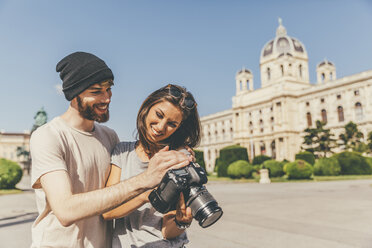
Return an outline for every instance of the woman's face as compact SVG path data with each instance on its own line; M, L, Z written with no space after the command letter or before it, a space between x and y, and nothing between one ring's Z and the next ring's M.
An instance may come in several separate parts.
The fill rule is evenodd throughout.
M146 128L147 136L154 142L158 142L163 140L167 138L173 134L178 128L181 124L182 120L182 114L181 110L168 101L163 101L158 103L151 107L145 121L146 123Z

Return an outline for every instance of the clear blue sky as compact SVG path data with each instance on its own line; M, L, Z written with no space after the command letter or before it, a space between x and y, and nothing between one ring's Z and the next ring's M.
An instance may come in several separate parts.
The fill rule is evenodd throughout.
M8 132L21 132L32 127L35 113L44 105L49 120L63 113L68 108L68 102L57 91L55 86L62 83L54 69L57 62L71 52L84 51L93 53L105 60L115 74L115 83L111 108L111 120L105 124L116 130L121 140L134 140L136 114L141 103L150 92L171 82L186 86L196 98L201 116L231 108L231 99L235 92L235 73L244 66L253 72L255 88L260 88L259 62L260 52L265 43L274 37L280 16L289 35L297 38L304 44L309 56L309 68L311 83L316 80L315 65L325 58L335 63L338 78L367 70L372 69L372 1L353 0L271 1L209 0L171 1L94 1L6 0L0 0L0 101L1 107L0 128Z

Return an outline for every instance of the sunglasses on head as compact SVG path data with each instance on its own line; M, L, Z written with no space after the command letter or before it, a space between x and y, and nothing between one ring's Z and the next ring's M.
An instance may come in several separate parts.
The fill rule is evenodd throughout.
M172 85L168 85L167 87L169 90L169 94L177 99L182 97L182 91L178 88ZM182 104L188 109L192 109L194 108L196 104L194 100L188 95L183 99L183 103Z

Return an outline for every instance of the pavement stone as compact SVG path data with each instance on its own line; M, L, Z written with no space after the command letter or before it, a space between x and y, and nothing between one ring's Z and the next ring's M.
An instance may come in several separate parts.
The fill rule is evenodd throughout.
M210 182L207 186L208 191L216 198L225 213L220 220L210 227L202 229L195 220L188 230L189 241L188 248L227 248L345 248L372 248L372 185L372 180L353 180L351 181L314 182L258 184L254 183L236 183ZM33 191L28 187L26 177L23 183L26 192L19 194L0 196L0 247L29 247L31 240L31 226L37 214Z

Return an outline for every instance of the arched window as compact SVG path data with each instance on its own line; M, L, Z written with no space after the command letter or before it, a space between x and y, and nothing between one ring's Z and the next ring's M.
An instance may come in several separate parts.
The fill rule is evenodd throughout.
M301 79L303 75L302 72L302 66L300 63L298 70L299 68L299 76Z
M260 144L260 153L261 155L265 155L266 153L266 148L264 142L261 141Z
M325 78L325 74L323 72L321 75L321 82L324 82Z
M327 123L327 113L325 109L322 109L321 112L322 121L325 123Z
M355 105L355 112L356 120L358 121L363 120L363 110L362 106L360 102L357 102Z
M333 75L331 71L330 74L330 78L328 79L333 80Z
M338 106L337 110L338 114L338 118L339 122L343 122L344 120L344 114L343 107L342 106Z
M273 140L271 144L272 158L275 159L276 157L276 151L275 140Z
M249 89L249 80L247 80L246 83L246 89Z
M309 112L306 114L307 122L308 127L311 127L312 125L312 120L311 113Z
M241 91L243 89L243 85L241 80L239 83L239 90Z
M263 121L261 118L259 122L260 130L262 133L264 130L264 126Z
M271 78L270 68L268 66L267 71L267 80L269 81Z

